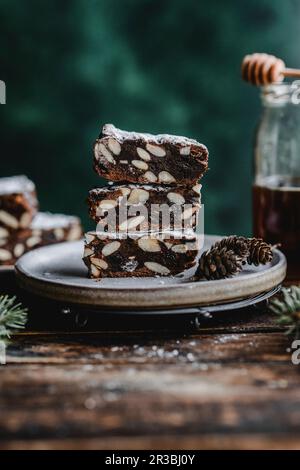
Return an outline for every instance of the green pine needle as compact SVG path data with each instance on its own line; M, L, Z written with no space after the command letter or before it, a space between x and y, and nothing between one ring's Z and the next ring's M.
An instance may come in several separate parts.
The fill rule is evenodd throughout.
M289 326L289 329L287 330L287 334L294 334L299 338L300 330L300 286L292 286L289 288L282 288L280 292L280 298L276 297L270 301L269 307L278 317L277 321L280 325Z
M10 297L6 295L2 295L0 298L0 341L6 342L10 338L13 333L19 330L24 328L27 321L27 309L22 307L21 303L15 303L17 297Z

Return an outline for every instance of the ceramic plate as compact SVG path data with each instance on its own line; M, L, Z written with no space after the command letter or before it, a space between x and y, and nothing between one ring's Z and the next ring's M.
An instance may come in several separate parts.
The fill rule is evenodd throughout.
M100 280L92 280L87 278L87 269L82 261L83 245L82 241L63 243L37 249L22 256L16 265L16 273L19 284L25 289L35 294L63 302L98 307L105 307L110 309L173 308L207 305L234 301L262 293L270 290L281 283L285 277L286 271L286 259L279 250L275 249L272 263L261 267L246 266L242 273L232 278L223 280L196 282L192 280L193 270L189 270L183 275L165 278L108 278ZM204 250L208 248L220 237L212 236L205 236Z

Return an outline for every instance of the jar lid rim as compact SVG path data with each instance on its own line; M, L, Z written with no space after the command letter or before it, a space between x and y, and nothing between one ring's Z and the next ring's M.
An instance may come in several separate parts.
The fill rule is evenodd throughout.
M261 87L261 97L264 104L269 105L279 105L289 103L296 104L300 104L300 80L296 80L292 82L280 82Z

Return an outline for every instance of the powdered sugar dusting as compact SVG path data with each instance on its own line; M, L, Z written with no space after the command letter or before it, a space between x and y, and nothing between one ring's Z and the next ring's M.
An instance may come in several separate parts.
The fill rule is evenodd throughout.
M88 194L98 194L110 192L113 190L118 190L124 188L135 189L137 188L147 190L149 191L154 190L158 192L162 191L163 192L174 191L174 186L170 186L166 185L164 186L156 184L155 183L155 187L152 186L148 184L143 184L139 183L135 184L131 183L121 184L116 183L112 183L107 187L94 188L88 192L90 193Z
M34 218L31 225L31 229L42 229L63 228L67 227L71 224L78 224L79 220L77 217L60 214L55 214L44 212L39 212Z
M35 186L33 182L30 180L24 175L17 175L19 176L14 176L10 177L0 178L0 194L15 194L28 192L32 192L35 190Z
M128 238L137 239L144 237L154 238L162 241L174 238L180 239L181 240L192 241L196 239L195 233L192 229L188 229L184 231L177 230L169 231L167 230L163 231L151 232L151 235L149 237L149 232L145 231L127 232L112 232L96 231L92 231L88 232L91 236L96 237L102 240L111 239L118 239L120 240Z
M135 260L128 260L127 262L122 264L121 267L122 270L126 272L134 272L136 269L138 265L138 262Z
M183 136L179 136L166 134L161 134L155 135L148 133L143 133L131 132L123 130L117 128L112 124L105 124L102 129L102 133L101 137L112 137L120 142L124 142L126 140L142 140L146 143L150 142L158 144L164 144L169 143L169 144L186 146L189 145L194 145L200 147L204 150L207 150L205 146L197 141Z

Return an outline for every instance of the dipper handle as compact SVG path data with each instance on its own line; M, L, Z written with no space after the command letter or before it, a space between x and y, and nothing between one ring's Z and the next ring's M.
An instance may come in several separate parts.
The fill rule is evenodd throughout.
M300 69L286 68L284 61L274 56L263 53L255 53L250 55L246 55L243 60L241 70L243 79L256 86L261 86L283 81L284 77L289 77L300 78Z

